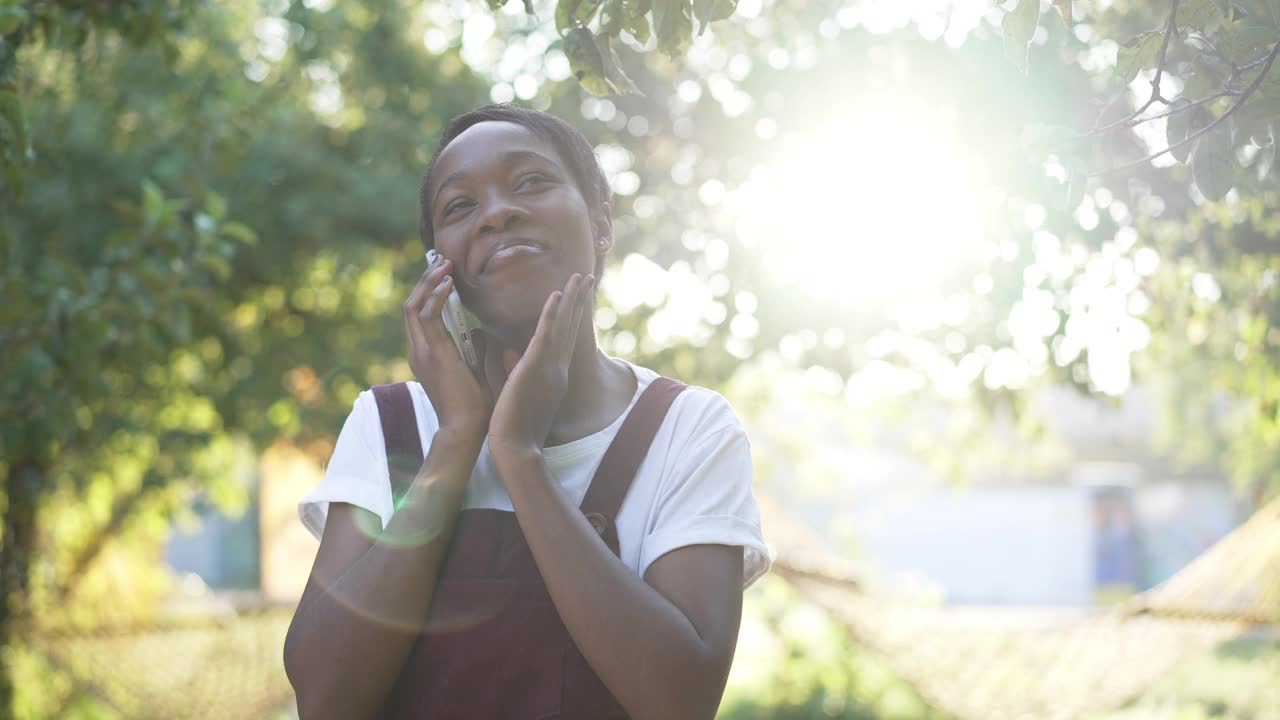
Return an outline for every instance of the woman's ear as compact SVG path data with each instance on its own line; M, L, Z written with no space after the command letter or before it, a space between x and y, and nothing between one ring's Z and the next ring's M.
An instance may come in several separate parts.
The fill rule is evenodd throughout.
M597 256L605 255L612 249L613 241L611 205L607 202L602 202L592 218L593 234L593 250Z

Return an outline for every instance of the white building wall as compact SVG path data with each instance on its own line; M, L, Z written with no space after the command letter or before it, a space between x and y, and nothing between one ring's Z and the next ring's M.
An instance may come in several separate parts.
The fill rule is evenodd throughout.
M1084 488L1046 487L920 490L881 494L859 500L853 516L861 547L869 559L891 573L919 574L940 585L947 602L966 604L1021 604L1082 607L1093 602L1093 581L1090 496Z

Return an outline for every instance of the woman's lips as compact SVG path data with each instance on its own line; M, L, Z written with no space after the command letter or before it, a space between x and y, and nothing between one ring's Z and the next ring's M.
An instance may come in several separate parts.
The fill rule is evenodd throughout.
M511 264L519 262L523 259L537 255L542 253L542 249L536 246L527 244L514 244L496 251L485 263L481 273L486 273L501 269Z

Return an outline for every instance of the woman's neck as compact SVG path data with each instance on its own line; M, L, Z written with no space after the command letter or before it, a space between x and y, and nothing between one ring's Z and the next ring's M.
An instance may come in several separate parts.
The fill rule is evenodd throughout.
M570 365L568 387L548 437L547 446L560 445L600 431L607 427L625 411L634 395L637 380L630 367L605 355L597 346L592 326L579 327L579 336Z

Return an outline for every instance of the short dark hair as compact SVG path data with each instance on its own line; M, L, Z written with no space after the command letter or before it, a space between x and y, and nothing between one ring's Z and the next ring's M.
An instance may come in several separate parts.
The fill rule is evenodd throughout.
M434 167L442 151L464 131L477 124L488 121L511 122L525 127L538 137L550 143L565 162L589 209L594 210L604 203L612 201L612 192L591 144L580 131L562 119L549 113L508 103L501 103L482 107L454 117L445 128L423 175L420 191L420 237L427 250L434 247L431 198L428 191ZM597 258L595 272L598 279L603 269L603 258Z

